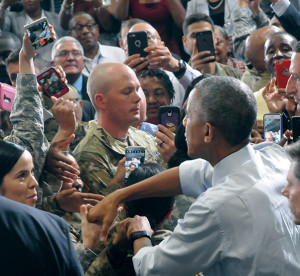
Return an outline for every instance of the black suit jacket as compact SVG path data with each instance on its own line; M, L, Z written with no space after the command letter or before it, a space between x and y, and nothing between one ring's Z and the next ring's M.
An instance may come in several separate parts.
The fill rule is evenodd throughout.
M283 27L286 31L296 37L297 41L298 40L300 39L300 12L296 9L294 5L290 4L288 8L285 13L281 16L280 17L276 16Z
M81 76L83 76L82 91L81 90L82 94L82 100L86 100L90 102L91 102L88 94L87 93L87 83L88 77L84 75Z
M0 255L0 275L44 276L63 275L83 275L83 271L74 250L70 237L68 227L64 220L55 215L28 206L8 199L0 195L0 242L1 246Z

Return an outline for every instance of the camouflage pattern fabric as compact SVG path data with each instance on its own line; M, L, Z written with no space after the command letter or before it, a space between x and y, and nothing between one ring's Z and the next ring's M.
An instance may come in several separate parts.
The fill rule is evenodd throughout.
M121 267L117 269L114 269L110 263L106 253L106 249L105 249L101 251L101 252L93 262L85 274L86 276L99 275L103 276L120 275L124 276L135 275L132 262L133 253L132 249L128 250L128 254L125 258ZM152 236L151 241L153 246L157 245L166 238L172 234L172 232L168 230L157 230Z
M12 107L10 118L11 122L13 125L13 129L10 135L5 138L5 140L24 146L31 154L33 158L34 168L34 172L36 179L39 179L42 171L49 146L48 142L44 135L43 108L41 100L41 96L37 88L37 84L36 75L32 74L18 74L17 79L17 92Z
M271 74L268 72L267 71L263 72L258 72L255 68L251 68L250 64L248 64L244 73L241 80L245 83L251 88L253 92L257 91L266 86L267 84L271 79Z
M140 146L145 147L145 162L156 162L161 165L166 166L162 159L160 154L156 147L156 144L152 136L145 132L132 127L129 128L126 141L121 141L113 137L94 121L90 121L88 131L85 137L75 149L73 153L80 167L81 177L86 185L83 190L87 192L106 195L122 187L117 184L110 184L117 170L118 163L125 155L125 148L128 146Z
M215 73L214 75L219 76L226 76L233 77L239 79L241 79L242 75L242 73L241 71L237 69L220 63L216 62L216 66Z
M194 203L195 199L195 198L183 195L177 195L175 199L175 205L170 217L165 223L164 226L164 228L168 230L173 231L177 224L179 219L183 219L185 214L189 209L192 204Z
M74 139L70 145L70 149L72 152L81 141L85 136L87 131L88 123L86 122L81 122L76 124L76 128L74 134L75 134L75 138ZM47 138L48 141L51 142L56 134L58 130L58 125L55 119L53 118L51 118L45 121L44 133Z

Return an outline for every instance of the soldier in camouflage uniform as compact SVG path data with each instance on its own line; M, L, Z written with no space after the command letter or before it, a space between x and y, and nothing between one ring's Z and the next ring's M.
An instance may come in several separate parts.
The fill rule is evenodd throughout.
M140 119L139 108L140 98L138 94L140 87L139 82L135 74L130 68L125 65L116 63L106 63L98 65L89 76L88 87L89 95L97 112L97 121L90 121L87 134L80 144L75 148L74 153L76 159L80 167L81 177L86 185L84 191L106 195L121 187L120 185L111 183L112 180L117 170L118 163L125 155L125 148L128 146L140 146L145 147L145 162L156 162L164 164L158 151L153 137L147 133L129 126Z

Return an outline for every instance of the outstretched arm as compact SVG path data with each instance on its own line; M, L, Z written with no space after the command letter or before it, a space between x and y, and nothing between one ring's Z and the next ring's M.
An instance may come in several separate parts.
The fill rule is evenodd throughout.
M110 194L94 207L89 210L88 217L89 221L93 222L97 222L102 225L100 237L100 241L105 241L107 237L108 231L112 223L117 215L117 210L120 204L124 202L142 198L155 197L172 196L177 195L182 193L179 176L179 168L177 167L172 169L171 169L154 176L143 181L125 188L116 191Z

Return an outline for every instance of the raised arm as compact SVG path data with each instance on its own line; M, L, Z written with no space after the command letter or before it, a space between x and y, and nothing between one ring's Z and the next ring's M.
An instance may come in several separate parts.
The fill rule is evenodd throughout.
M10 118L13 125L13 132L5 139L14 143L22 145L33 155L35 177L38 179L43 168L49 145L47 140L44 135L43 110L40 93L37 88L37 82L34 69L33 58L35 54L31 45L27 34L25 34L23 40L23 46L20 52L20 72L17 77L17 91L15 99L13 103Z
M109 228L113 222L117 215L117 210L120 204L124 202L142 198L155 197L172 196L177 195L182 193L179 176L179 168L177 167L172 169L171 169L154 176L143 181L125 188L120 189L110 194L94 207L89 210L88 217L89 221L93 222L97 222L102 225L100 237L101 242L106 240Z
M62 4L61 9L59 13L59 23L62 28L66 30L70 29L69 28L69 22L71 19L73 15L73 7L74 5L73 0L64 0Z
M171 15L172 15L174 21L178 28L182 29L182 25L185 19L186 13L186 12L180 0L167 0Z
M127 20L129 15L129 10L130 0L118 0L115 5L113 13L116 19L121 20Z

